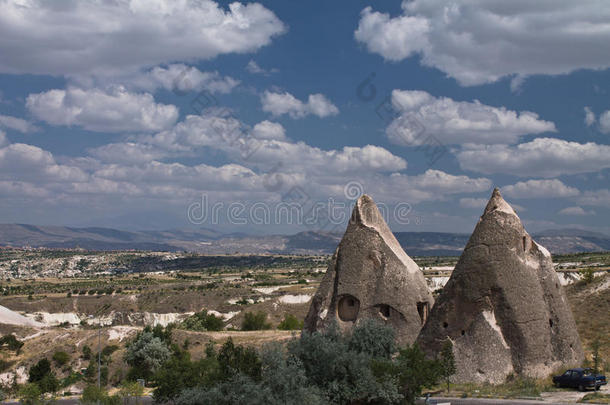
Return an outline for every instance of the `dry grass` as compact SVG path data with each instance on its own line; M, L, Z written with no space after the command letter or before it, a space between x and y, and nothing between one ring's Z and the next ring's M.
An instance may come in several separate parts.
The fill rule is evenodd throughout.
M608 367L610 364L610 273L600 277L596 277L591 283L587 284L580 282L574 284L566 287L566 292L571 305L581 339L588 358L591 359L591 345L595 339L599 339L601 346L600 353L606 364L606 370L610 371Z
M610 395L597 392L593 393L587 394L578 402L580 403L584 403L605 404L610 404Z

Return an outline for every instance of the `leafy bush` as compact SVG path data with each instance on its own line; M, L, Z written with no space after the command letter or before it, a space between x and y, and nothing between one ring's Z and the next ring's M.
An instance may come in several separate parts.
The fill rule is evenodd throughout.
M445 343L442 348L439 360L440 372L440 376L446 381L447 393L450 389L450 378L457 370L454 357L453 350L453 344L451 340L447 339Z
M349 339L348 344L350 350L368 354L376 358L389 358L396 351L394 330L392 327L374 319L365 319L358 324L354 329Z
M198 386L212 386L219 378L218 363L216 357L216 353L212 350L208 350L208 354L205 358L195 362L191 361L190 354L185 351L176 352L153 377L153 382L156 387L153 394L154 398L157 403L163 403L170 402L178 396L184 390Z
M224 323L222 319L212 314L208 314L207 310L203 310L198 312L184 320L181 324L181 328L188 330L197 331L219 331L223 329Z
M389 378L397 381L400 391L404 396L405 400L410 404L414 404L417 397L421 395L423 388L430 388L439 382L440 376L440 366L438 361L434 359L427 359L424 353L417 344L399 350L398 356L393 360L380 360L374 361L372 366L374 374L379 378L385 379Z
M70 357L66 352L62 351L56 351L53 355L52 359L58 367L64 366L65 365L69 362L70 358Z
M81 404L92 405L96 404L109 405L118 405L122 402L118 396L109 396L105 390L99 388L95 385L89 385L84 388L81 398Z
M102 360L105 364L109 364L110 362L110 358L113 353L119 349L119 345L108 345L103 348L101 354Z
M48 359L44 358L30 368L29 373L29 377L28 381L37 385L42 393L49 392L56 392L59 388L59 382L51 368L51 365Z
M29 382L34 383L41 381L43 377L52 372L50 363L48 359L43 358L30 368L29 373Z
M130 371L130 379L144 378L148 379L160 368L163 363L169 359L170 355L170 351L164 341L160 338L154 336L152 332L146 331L142 331L136 338L127 348L125 355L125 362L133 368Z
M4 349L5 344L6 346L9 350L14 351L15 351L18 355L20 351L24 344L23 342L18 340L13 334L8 334L0 338L0 347L1 345Z
M123 399L123 403L130 403L130 398L136 398L136 403L138 402L138 398L142 396L144 392L144 389L140 383L136 382L130 382L125 381L121 385L118 396Z
M181 394L175 401L176 405L199 405L203 404L226 405L238 404L243 405L268 404L269 393L260 389L262 388L250 378L244 375L238 374L230 380L219 384L211 388L201 387L191 388L184 391Z
M246 312L244 316L241 327L242 331L267 330L271 328L271 324L267 322L267 314L261 311L256 313L250 312Z
M239 373L246 375L256 380L260 379L261 371L261 363L256 351L253 347L235 346L232 339L230 337L221 348L217 356L220 376L221 380L226 380Z
M398 404L406 400L411 404L424 387L430 387L439 381L443 361L427 358L418 346L406 347L396 354L393 329L378 322L366 321L356 326L351 334L341 334L335 324L325 332L305 333L289 342L287 352L277 343L264 345L259 354L254 348L235 345L230 338L216 354L211 343L206 347L206 358L193 363L188 353L175 347L173 357L155 374L154 381L157 387L154 392L155 402L172 402L179 405L194 405L211 403L220 405L237 403L246 405L263 404ZM448 354L443 352L441 359L447 360Z
M303 324L305 323L294 316L295 315L290 314L286 314L284 318L280 323L277 328L280 330L299 330L303 329Z
M587 284L591 283L594 279L594 272L592 268L586 268L581 270L580 269L579 273L581 276L581 281L586 284Z
M19 389L18 396L20 404L29 405L37 405L43 403L42 399L43 399L42 393L38 385L33 383L29 383L24 385Z
M82 349L82 358L86 360L90 360L92 357L92 351L90 347L88 345L84 345Z
M288 354L301 363L306 376L315 385L322 390L329 403L336 404L363 402L377 402L391 404L398 403L402 397L399 392L393 375L381 375L382 379L374 376L370 366L373 357L367 353L350 350L348 339L340 334L335 326L324 332L303 333L300 338L290 342L288 346Z

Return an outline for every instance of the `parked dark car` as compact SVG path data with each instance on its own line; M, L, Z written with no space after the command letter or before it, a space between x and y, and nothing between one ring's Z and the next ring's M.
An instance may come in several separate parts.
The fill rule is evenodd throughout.
M599 390L601 386L606 384L606 376L599 374L594 374L592 370L588 368L575 368L566 371L564 374L553 377L553 382L556 387L566 387L577 388L581 391L584 391L589 388Z

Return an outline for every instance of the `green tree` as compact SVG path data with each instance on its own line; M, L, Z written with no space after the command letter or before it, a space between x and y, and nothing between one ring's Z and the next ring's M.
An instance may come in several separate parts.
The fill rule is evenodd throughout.
M437 360L433 360L427 359L424 353L417 344L405 348L400 350L398 356L395 361L395 371L402 391L406 401L410 404L414 404L417 397L421 396L423 388L430 388L437 384L440 378L440 367Z
M48 359L44 358L39 360L36 364L30 367L29 373L29 377L28 381L32 383L36 383L42 380L44 377L52 372L51 368L51 364Z
M453 345L451 341L447 339L442 348L440 355L439 361L440 373L440 377L444 379L446 383L447 387L447 393L450 389L450 377L455 374L457 370L455 362L455 358L453 352Z
M389 358L396 352L395 337L394 329L392 327L374 319L365 319L356 326L348 340L348 346L349 350L368 354L375 358Z
M43 395L38 385L34 383L30 383L22 385L18 392L18 396L20 404L29 405L37 405L43 403Z
M291 314L285 314L284 318L280 323L277 328L277 329L282 330L299 330L303 329L303 324L305 323L301 320L300 320L295 316Z
M90 347L88 345L84 345L82 349L82 358L86 360L90 360L92 357L92 351Z
M153 382L156 387L153 394L155 401L159 403L164 403L173 401L184 390L198 386L211 386L219 380L219 375L218 364L215 352L208 352L206 357L195 362L191 361L190 354L185 351L179 351L156 372L153 378Z
M593 372L596 374L600 373L600 364L601 366L603 360L602 359L600 354L601 344L599 336L597 336L594 340L591 345L592 352Z
M84 388L80 401L82 405L88 405L100 404L105 405L119 405L121 401L118 396L109 396L107 392L103 389L99 388L95 385L89 385Z
M62 351L56 351L53 355L52 359L58 367L64 366L65 365L69 362L70 358L70 357L66 352Z
M213 314L209 314L207 310L203 310L189 317L182 322L180 326L184 329L196 331L218 331L222 330L224 326L224 322L221 318L217 317Z
M9 334L0 338L0 346L4 347L6 344L6 346L9 350L14 351L17 355L21 352L20 351L24 344L23 342L18 340L13 334Z
M165 342L161 338L153 336L153 332L143 331L136 338L127 348L124 359L132 368L129 375L131 379L143 378L148 379L160 368L162 364L170 358L170 351Z
M256 313L250 312L246 312L243 319L241 328L243 331L266 330L271 329L271 324L267 322L267 313L260 311Z
M144 389L140 383L134 382L125 381L121 384L118 395L123 401L123 404L130 404L132 401L132 399L135 399L136 404L144 392Z
M37 382L42 392L56 393L59 388L59 381L56 376L52 371L51 373L45 375L41 380Z
M246 375L256 380L260 379L261 371L261 362L255 349L251 347L247 347L234 344L232 338L229 338L221 348L217 357L221 379L226 380L239 373Z
M375 363L372 354L349 349L349 337L341 334L335 324L324 332L303 333L299 339L292 340L288 345L288 352L290 357L299 362L308 380L320 390L329 403L334 404L365 403L397 404L402 398L398 390L397 379L395 375L389 372L374 374L371 365ZM390 360L381 358L376 361L383 361L391 364Z

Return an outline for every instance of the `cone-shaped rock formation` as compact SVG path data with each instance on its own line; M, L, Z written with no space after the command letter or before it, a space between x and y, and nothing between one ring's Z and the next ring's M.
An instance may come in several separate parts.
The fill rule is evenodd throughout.
M514 211L495 189L448 282L441 293L417 341L429 355L439 352L446 339L451 339L458 371L454 377L455 382L503 382L509 374L537 377L545 377L561 366L577 366L583 359L583 352L572 314L557 275L554 270L550 253L531 239Z
M366 194L358 199L346 231L334 255L324 278L312 301L305 323L305 330L313 332L324 328L336 321L341 330L350 329L359 319L374 318L393 326L396 332L397 341L401 344L410 344L415 340L433 304L433 299L427 287L423 274L416 263L405 253L387 225L373 200Z

